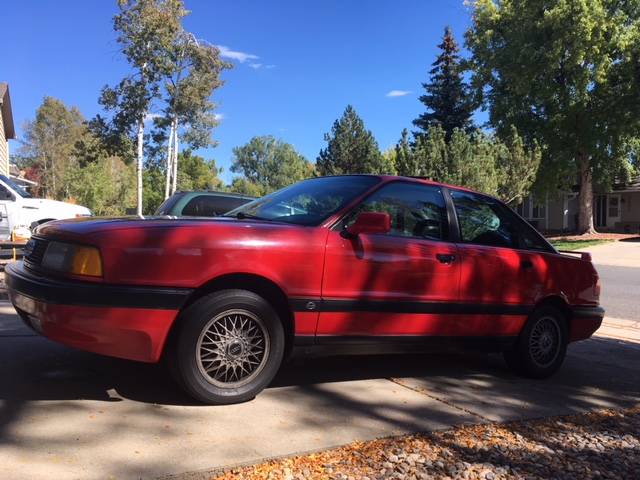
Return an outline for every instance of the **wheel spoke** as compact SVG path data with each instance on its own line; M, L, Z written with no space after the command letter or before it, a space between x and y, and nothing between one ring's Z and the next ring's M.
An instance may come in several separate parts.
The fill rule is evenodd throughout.
M199 338L196 359L201 371L209 381L223 388L232 388L249 382L263 369L269 355L269 338L265 327L260 319L250 312L243 310L230 310L219 315L211 320L203 330Z

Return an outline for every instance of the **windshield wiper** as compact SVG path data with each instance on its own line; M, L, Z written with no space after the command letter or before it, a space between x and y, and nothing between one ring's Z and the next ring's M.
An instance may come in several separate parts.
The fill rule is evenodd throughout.
M271 219L247 213L241 211L239 212L238 212L234 215L228 215L226 214L222 216L226 217L229 217L238 219L242 220L243 219L250 219L259 220L270 221Z

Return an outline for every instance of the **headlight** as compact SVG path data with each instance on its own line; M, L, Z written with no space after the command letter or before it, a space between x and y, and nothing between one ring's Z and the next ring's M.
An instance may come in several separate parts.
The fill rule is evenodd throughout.
M98 249L94 247L85 246L59 242L50 242L44 255L41 265L45 268L52 270L70 274L98 277L102 277L102 263L100 253Z

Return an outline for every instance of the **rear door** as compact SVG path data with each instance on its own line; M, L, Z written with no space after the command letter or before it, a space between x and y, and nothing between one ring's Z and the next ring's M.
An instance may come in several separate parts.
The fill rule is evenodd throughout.
M460 302L465 305L469 314L468 335L514 335L519 332L534 304L544 295L547 267L543 253L550 248L536 232L507 207L495 199L466 191L451 190L451 197L454 205L459 226L460 280Z
M458 298L459 265L456 245L449 241L449 227L446 207L441 186L397 181L385 185L365 199L362 204L345 217L328 235L322 290L322 305L317 331L320 342L323 336L364 336L371 340L380 340L383 335L387 341L399 337L439 335L450 333L453 325L447 317L447 310ZM365 211L387 212L391 217L392 229L386 234L361 234L354 238L345 238L340 231L353 222L359 213Z

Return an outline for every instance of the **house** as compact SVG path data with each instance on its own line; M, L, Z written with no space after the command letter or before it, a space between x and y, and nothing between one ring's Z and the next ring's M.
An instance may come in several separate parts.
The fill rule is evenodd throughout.
M15 131L9 93L9 88L7 83L0 83L0 174L9 176L9 147L8 140L15 139Z
M594 227L599 231L626 233L640 233L640 176L625 184L615 184L609 193L594 193ZM515 208L518 213L540 231L547 232L572 232L577 229L578 207L577 192L563 192L555 196L548 195L544 200L536 199L530 196Z

